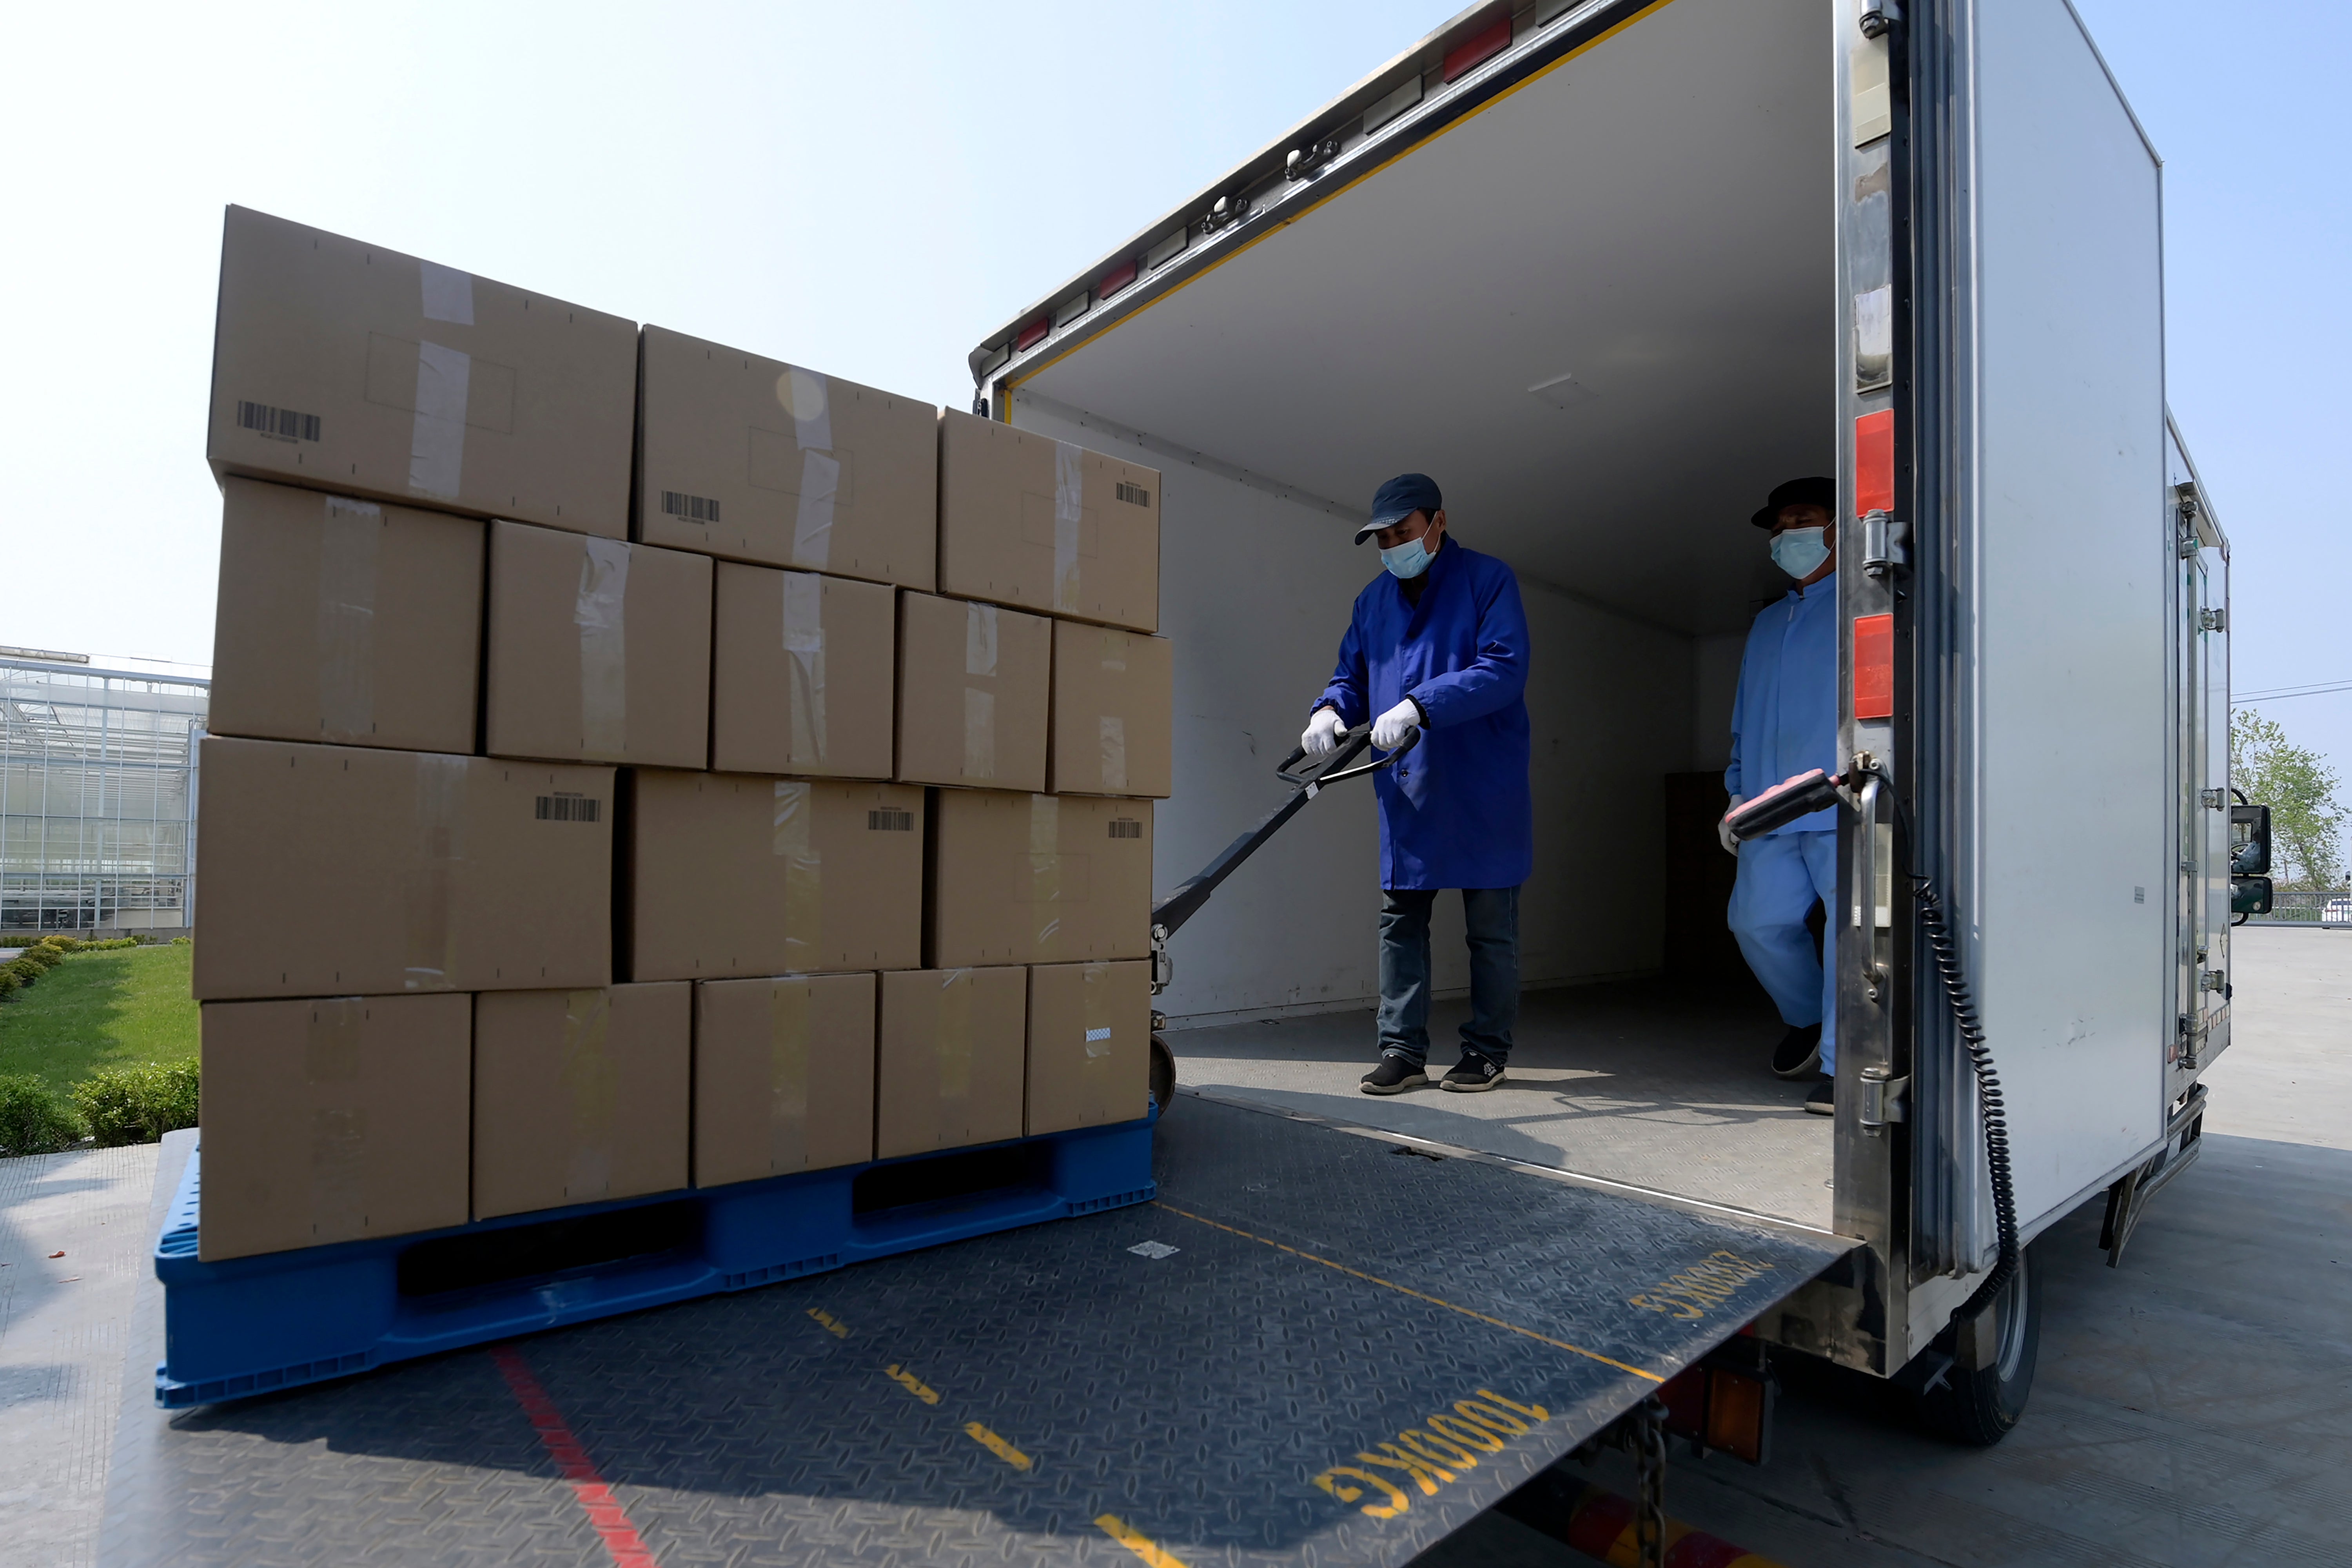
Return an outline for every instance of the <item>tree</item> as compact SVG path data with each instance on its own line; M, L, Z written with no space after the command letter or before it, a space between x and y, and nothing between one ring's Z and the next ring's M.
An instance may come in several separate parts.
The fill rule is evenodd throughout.
M2345 863L2341 832L2348 813L2336 797L2342 782L2322 755L2292 743L2279 723L2250 709L2237 709L2231 717L2231 768L2232 784L2253 803L2270 806L2273 851L2280 885L2313 889L2334 886L2343 875Z

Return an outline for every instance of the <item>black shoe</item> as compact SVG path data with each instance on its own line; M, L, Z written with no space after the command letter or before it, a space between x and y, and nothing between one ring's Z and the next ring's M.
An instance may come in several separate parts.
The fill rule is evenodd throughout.
M1782 1079L1798 1079L1817 1068L1820 1061L1819 1043L1822 1026L1817 1025L1791 1026L1775 1048L1771 1062L1771 1070Z
M1465 1050L1458 1064L1444 1075L1440 1083L1441 1089L1457 1092L1482 1092L1492 1089L1505 1079L1504 1067L1473 1051Z
M1383 1055L1379 1063L1360 1081L1360 1087L1363 1093L1379 1095L1394 1095L1425 1085L1428 1080L1423 1068L1393 1055Z
M1826 1116L1834 1114L1834 1079L1825 1076L1808 1095L1803 1107L1809 1112Z

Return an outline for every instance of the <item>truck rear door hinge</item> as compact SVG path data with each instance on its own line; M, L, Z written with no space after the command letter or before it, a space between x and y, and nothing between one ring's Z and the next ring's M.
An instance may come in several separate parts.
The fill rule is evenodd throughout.
M2199 623L2203 630L2210 632L2224 631L2227 627L2227 616L2225 608L2207 608L2200 611Z
M1861 1096L1856 1121L1865 1133L1876 1135L1889 1123L1906 1121L1908 1077L1895 1077L1885 1067L1863 1068L1859 1076Z
M2201 805L2208 809L2220 810L2227 806L2226 789L2216 787L2200 789L2200 799Z

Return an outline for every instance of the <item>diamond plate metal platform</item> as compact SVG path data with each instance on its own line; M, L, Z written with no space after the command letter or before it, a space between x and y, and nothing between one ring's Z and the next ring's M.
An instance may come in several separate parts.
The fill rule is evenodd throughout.
M1475 1516L1842 1254L1836 1240L1709 1219L1469 1158L1434 1159L1392 1142L1185 1096L1158 1128L1158 1201L548 1333L227 1405L173 1415L125 1401L100 1561L110 1564L510 1563L803 1564L1003 1563L1399 1564ZM153 1365L152 1302L131 1365Z

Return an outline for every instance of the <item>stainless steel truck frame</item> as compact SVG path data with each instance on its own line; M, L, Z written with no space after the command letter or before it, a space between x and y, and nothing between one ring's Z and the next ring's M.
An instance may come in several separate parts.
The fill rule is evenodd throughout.
M1545 0L1475 5L1022 312L971 353L976 412L1086 445L1136 447L1167 472L1162 545L1187 767L1161 819L1162 884L1189 871L1303 714L1367 560L1345 553L1343 522L1386 472L1450 463L1456 529L1559 591L1562 614L1616 616L1580 669L1538 640L1538 681L1589 684L1602 719L1566 729L1570 749L1640 753L1633 643L1658 632L1720 644L1757 602L1745 511L1790 462L1834 463L1843 498L1841 705L1851 808L1843 812L1832 1229L1867 1246L1756 1324L1763 1337L1883 1375L1984 1368L2002 1355L2006 1309L1953 1323L2000 1250L1979 1089L1922 917L1925 892L1942 909L1999 1077L2020 1243L2105 1193L2112 1258L2149 1194L2195 1157L2206 1068L2230 1040L2227 544L2165 406L2160 162L2067 0ZM1279 868L1287 927L1244 910L1188 1002L1201 1013L1274 1011L1363 993L1345 944L1369 945L1360 808ZM1638 972L1656 899L1639 884L1649 821L1632 808L1612 922L1564 914L1563 958L1530 984ZM1538 877L1575 875L1590 835L1619 826L1604 785L1549 832ZM1733 210L1778 180L1765 223ZM1549 335L1565 345L1551 362L1514 358Z

